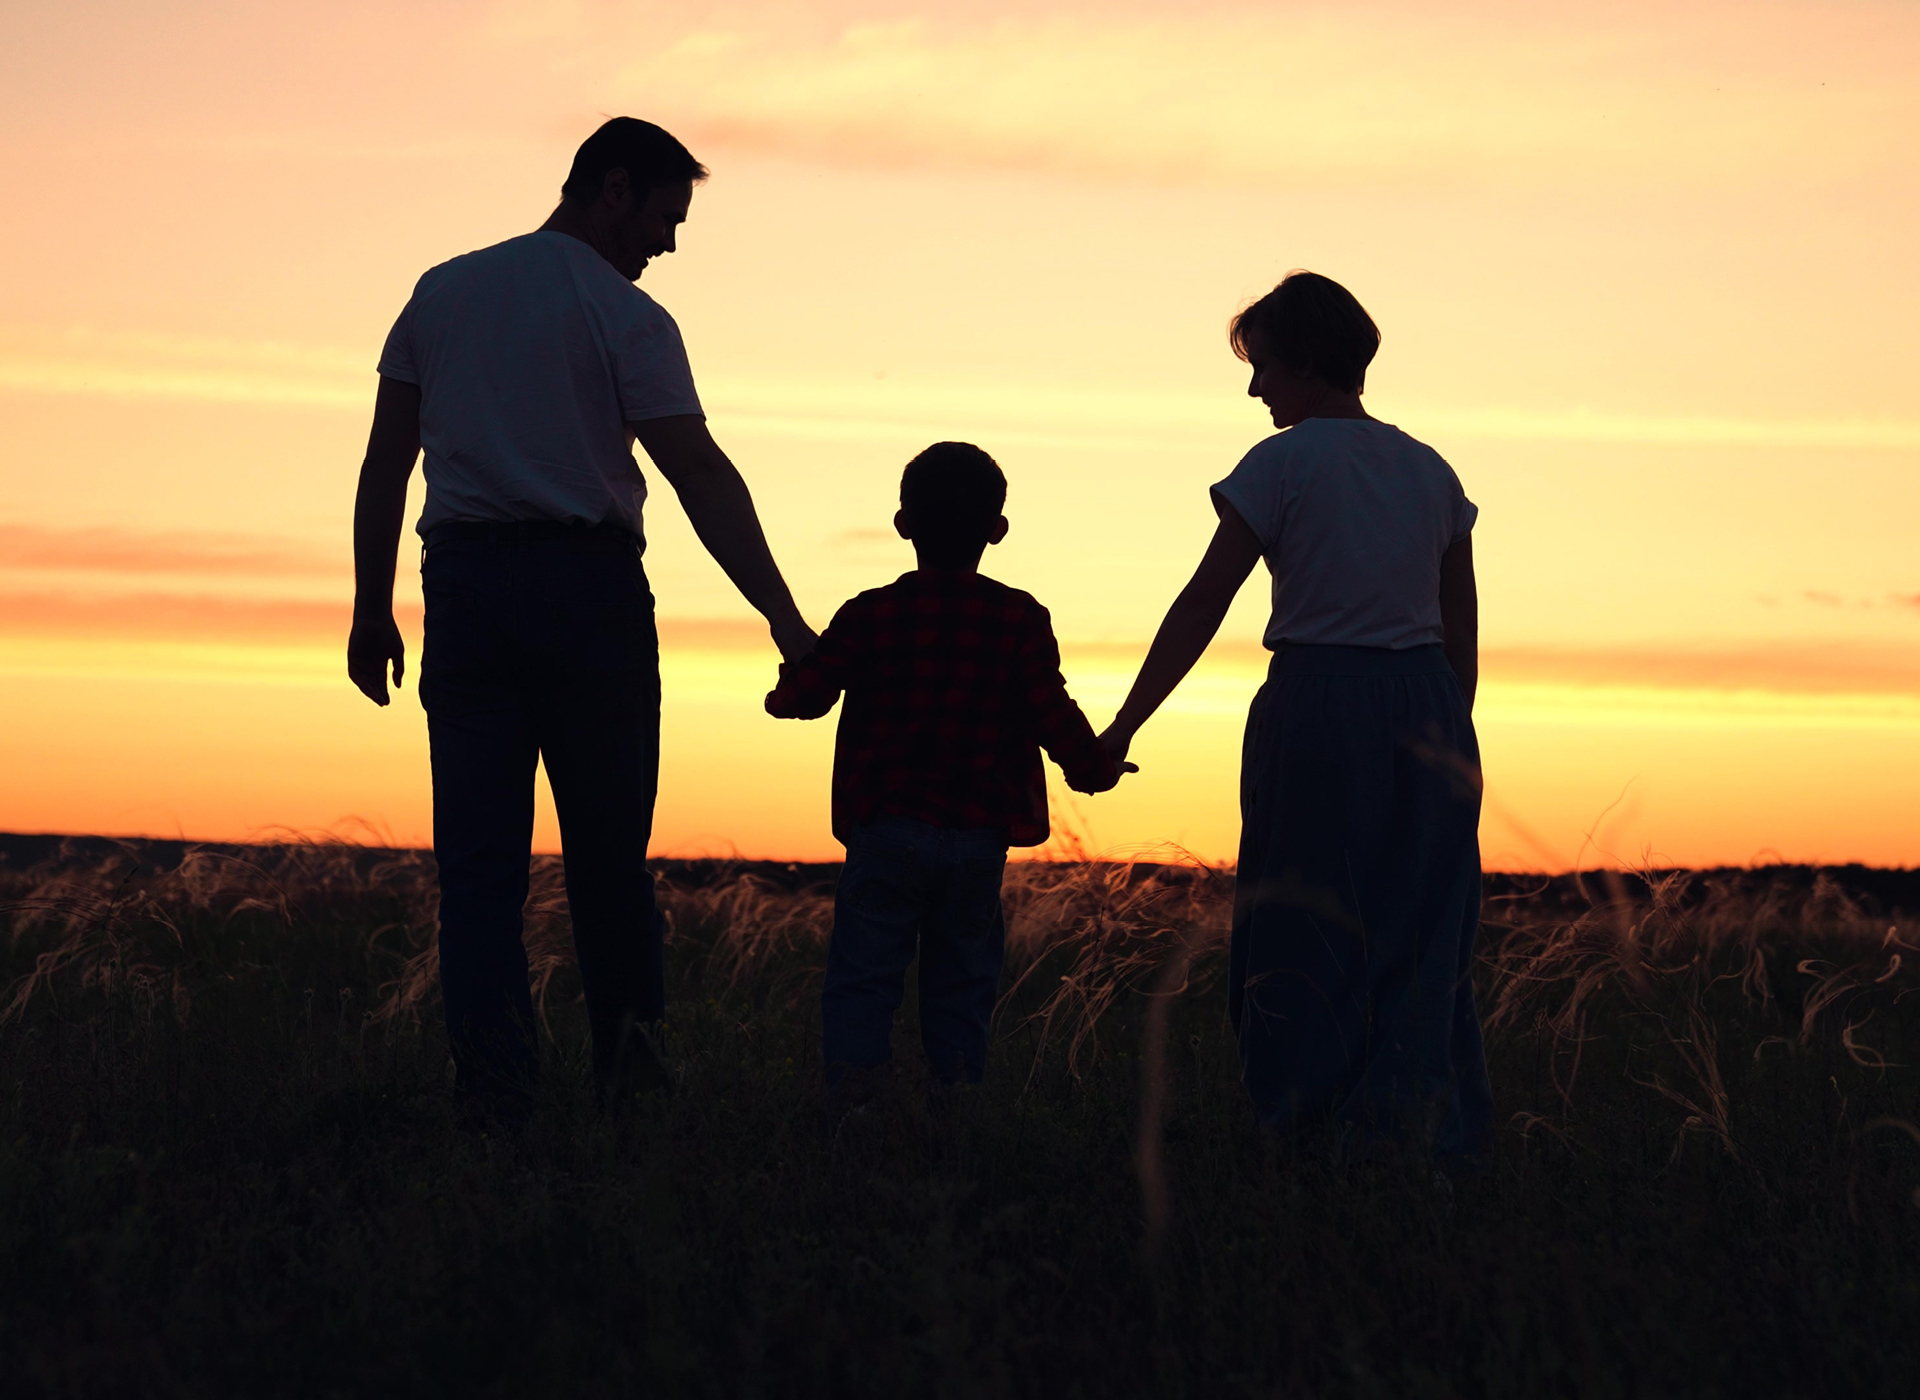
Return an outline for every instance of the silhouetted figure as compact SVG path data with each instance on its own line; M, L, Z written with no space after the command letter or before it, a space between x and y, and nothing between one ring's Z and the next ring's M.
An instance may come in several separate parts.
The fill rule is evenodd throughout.
M529 875L536 761L544 759L561 827L568 898L602 1090L666 1083L655 1032L665 1007L660 923L646 855L658 778L659 672L653 601L642 564L644 480L630 451L636 438L677 493L700 539L770 626L783 655L800 656L814 641L770 555L745 482L708 433L677 325L635 282L651 258L670 252L704 168L664 129L626 117L606 122L579 148L557 209L539 230L441 264L424 274L389 336L355 514L356 599L348 671L369 698L387 704L386 666L400 682L404 653L392 613L392 587L407 481L424 446L427 501L420 522L426 614L421 689L432 745L435 853L439 868L441 984L458 1083L475 1105L524 1112L535 1066L534 1024L521 922Z
M1491 1101L1469 970L1479 911L1479 756L1470 710L1477 679L1477 606L1470 533L1478 513L1439 454L1365 412L1359 400L1380 333L1356 300L1330 279L1297 271L1232 322L1232 347L1253 368L1248 393L1266 403L1279 434L1260 442L1212 492L1220 523L1194 576L1168 611L1128 698L1103 740L1116 758L1203 652L1253 565L1264 557L1273 578L1269 678L1252 703L1243 752L1241 837L1230 960L1229 1011L1240 1040L1244 1082L1263 1123L1281 1131L1326 1126L1347 1150L1410 1137L1448 1154L1482 1150L1491 1135Z
M1078 791L1111 789L1120 774L1065 688L1048 612L1032 597L977 573L983 550L1006 535L1005 478L991 456L968 443L936 443L905 468L894 527L914 545L918 567L887 586L861 593L840 609L809 656L784 666L765 707L776 718L823 717L845 691L835 753L832 802L834 835L846 846L822 999L823 1048L829 1085L889 1061L891 1029L917 949L921 1040L931 1072L944 1083L980 1081L1005 945L1000 891L1008 847L1041 845L1050 833L1041 748L1046 748Z

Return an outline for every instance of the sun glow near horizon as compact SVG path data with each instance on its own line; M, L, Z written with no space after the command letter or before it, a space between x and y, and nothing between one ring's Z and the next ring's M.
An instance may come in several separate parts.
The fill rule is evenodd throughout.
M1920 577L1907 522L1920 513L1920 274L1907 247L1920 200L1917 12L1893 5L1327 6L750 4L736 7L527 2L464 7L16 6L0 54L9 208L0 218L0 424L0 828L231 837L359 819L411 845L428 836L424 725L409 683L389 712L365 704L342 675L349 513L380 341L414 278L430 264L537 224L577 142L604 111L631 110L675 129L713 169L680 245L642 284L680 320L715 430L753 482L776 551L811 619L909 563L885 528L901 462L936 437L979 440L1009 471L1014 532L986 567L1050 606L1077 699L1103 724L1211 523L1205 491L1265 429L1221 334L1228 313L1296 265L1347 281L1386 330L1368 404L1447 454L1480 507L1488 863L1508 869L1612 861L1741 862L1766 856L1920 864ZM663 616L667 711L657 851L824 859L832 724L776 724L758 711L773 655L664 492L655 491L647 562ZM1060 802L1061 823L1096 850L1178 844L1210 860L1232 856L1240 723L1260 673L1261 588L1247 588L1208 660L1140 739L1143 772L1111 796Z

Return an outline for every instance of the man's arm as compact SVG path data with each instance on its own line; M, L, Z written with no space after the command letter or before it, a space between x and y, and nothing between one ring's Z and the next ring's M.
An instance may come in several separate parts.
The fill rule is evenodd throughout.
M777 685L765 698L765 708L770 717L809 720L825 716L838 701L856 662L856 655L864 629L858 616L858 600L843 606L819 636L814 647L801 658L781 664Z
M799 611L769 549L749 491L737 469L713 439L703 418L695 415L679 415L628 424L632 432L676 492L699 539L750 604L768 620L774 641L787 661L797 661L813 647L816 638Z
M1168 610L1124 704L1100 740L1115 759L1124 761L1133 736L1187 674L1214 637L1237 592L1262 555L1259 540L1232 505L1220 501L1217 530L1192 578Z
M393 616L393 589L408 483L421 447L419 419L421 396L419 386L383 376L379 382L372 428L357 487L353 532L356 588L352 626L348 644L348 672L355 685L379 706L389 704L387 669L391 662L393 685L400 684L404 670L404 646Z
M1443 631L1443 651L1462 689L1470 712L1475 699L1478 666L1477 649L1478 622L1477 587L1470 534L1450 545L1443 557L1440 570L1439 597Z

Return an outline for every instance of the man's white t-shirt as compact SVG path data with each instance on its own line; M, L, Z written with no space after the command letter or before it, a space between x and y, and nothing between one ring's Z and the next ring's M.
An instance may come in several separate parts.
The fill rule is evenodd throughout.
M424 273L387 339L378 367L381 376L419 385L427 500L418 528L423 533L446 521L617 523L639 535L646 484L633 457L626 423L702 412L680 334L670 315L584 242L559 232L540 230L451 260Z
M1286 644L1336 645L1404 649L1443 641L1438 591L1441 558L1450 545L1470 534L1478 514L1449 465L1437 452L1393 426L1370 419L1311 418L1256 445L1212 492L1233 507L1258 538L1272 575L1272 614L1263 642L1271 650Z

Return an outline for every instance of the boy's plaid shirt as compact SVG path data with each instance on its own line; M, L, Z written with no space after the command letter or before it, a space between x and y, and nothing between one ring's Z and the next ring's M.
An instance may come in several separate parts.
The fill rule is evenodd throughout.
M915 571L884 587L862 593L842 606L807 658L781 668L779 685L766 697L767 713L783 719L825 716L844 689L846 697L837 737L832 797L834 835L844 841L852 829L882 815L906 816L947 828L1006 827L1012 846L1038 845L1050 834L1041 746L1059 763L1071 788L1102 792L1116 781L1115 768L1077 704L1067 695L1048 613L1032 596L973 573Z

